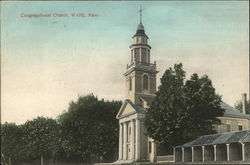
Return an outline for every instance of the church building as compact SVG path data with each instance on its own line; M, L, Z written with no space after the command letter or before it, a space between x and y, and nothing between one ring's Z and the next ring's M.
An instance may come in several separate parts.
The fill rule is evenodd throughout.
M140 21L136 33L132 38L132 43L130 47L131 64L127 65L127 69L124 75L126 79L126 99L120 109L117 115L117 119L119 119L119 161L124 161L128 162L148 160L150 155L154 155L153 152L154 144L150 140L145 134L144 128L145 110L148 106L149 102L153 100L156 90L156 75L158 72L156 69L156 62L151 63L151 55L150 51L151 47L148 43L148 37L145 33L144 27Z
M145 130L144 123L146 112L146 110L154 99L156 91L156 76L158 72L156 68L156 62L151 63L151 47L148 43L148 36L146 35L144 27L140 20L137 30L135 34L132 38L132 43L129 48L130 48L130 63L131 64L127 65L126 72L124 73L126 85L126 98L121 107L116 117L119 121L119 151L118 162L124 163L128 163L138 161L149 161L153 162L157 161L157 156L156 149L158 148L152 139L145 135ZM225 103L221 103L222 108L226 110L223 116L217 118L222 121L220 125L215 126L216 131L220 133L226 132L237 131L249 130L250 126L250 116L240 112L236 109L230 106ZM172 156L173 160L175 158Z

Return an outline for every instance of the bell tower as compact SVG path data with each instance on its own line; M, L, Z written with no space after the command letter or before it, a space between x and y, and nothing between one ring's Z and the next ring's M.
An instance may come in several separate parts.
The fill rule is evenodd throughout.
M127 70L124 74L124 75L126 79L126 99L128 99L134 103L134 104L141 105L141 102L140 97L154 96L154 95L156 91L156 75L158 72L156 69L156 62L152 63L150 59L151 55L150 51L151 47L148 43L148 37L145 33L145 30L141 20L141 16L142 10L140 10L140 22L137 28L136 34L132 37L132 43L129 48L130 48L130 64L127 65Z

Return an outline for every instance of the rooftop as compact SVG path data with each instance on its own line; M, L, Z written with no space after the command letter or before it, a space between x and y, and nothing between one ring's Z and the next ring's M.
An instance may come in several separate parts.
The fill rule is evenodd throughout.
M244 114L242 113L237 109L223 102L222 101L220 105L221 107L221 108L225 109L224 115L221 117L230 117L239 118L243 118L250 119L250 115L248 114ZM143 99L150 104L151 104L151 103L154 99L154 97L149 98L151 99L145 98L143 96L142 100Z
M250 130L245 130L243 131L232 132L228 132L217 134L207 135L201 136L195 140L184 144L180 146L174 147L177 148L182 148L198 146L212 145L221 144L228 144L238 142L250 142Z
M248 120L250 116L248 114L244 114L242 113L237 109L223 102L221 102L221 108L225 109L225 111L223 117L233 117L248 118Z

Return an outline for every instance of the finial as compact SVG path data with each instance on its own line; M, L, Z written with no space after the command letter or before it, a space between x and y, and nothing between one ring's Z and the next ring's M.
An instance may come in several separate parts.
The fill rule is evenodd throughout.
M142 5L140 5L140 11L139 9L140 15L140 23L142 23L142 14L143 8L142 10Z

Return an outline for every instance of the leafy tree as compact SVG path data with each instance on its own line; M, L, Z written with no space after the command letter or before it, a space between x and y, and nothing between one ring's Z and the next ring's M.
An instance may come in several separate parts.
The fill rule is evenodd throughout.
M188 81L186 81L184 88L184 97L186 114L185 127L189 128L186 129L185 136L186 141L192 140L202 135L208 134L215 133L214 126L220 123L220 119L215 118L223 115L224 111L220 106L221 100L221 96L216 94L215 89L212 85L212 81L205 75L200 78L195 72Z
M160 144L165 144L167 143L174 144L176 140L181 142L183 139L182 132L176 131L182 127L183 127L184 110L183 94L182 90L183 90L184 79L185 77L185 73L182 69L182 65L175 65L174 70L170 68L165 72L161 79L161 85L160 85L155 98L147 112L145 120L145 124L146 130L148 135L154 139Z
M22 149L23 145L22 138L23 135L21 127L17 125L14 123L9 123L5 122L7 123L1 124L1 156L3 156L3 160L4 159L9 162L10 165L11 161L13 163L21 160L23 156L22 153Z
M63 147L68 157L77 160L76 158L80 158L79 161L83 161L87 162L91 161L91 156L98 157L104 157L108 155L112 154L117 147L118 137L118 121L114 118L117 112L121 105L121 102L117 101L112 101L112 102L101 100L99 102L98 98L93 95L88 95L86 96L80 96L76 102L72 101L69 106L68 111L59 116L58 119L61 124L62 128L63 140Z
M238 101L235 105L236 110L237 108L241 113L242 111L242 101ZM250 114L250 100L247 100L246 105L245 103L246 109L246 114Z
M26 148L26 155L29 160L36 159L40 157L41 159L41 163L43 163L43 159L55 158L56 154L58 151L60 147L60 125L54 119L41 117L37 117L37 118L30 121L28 121L23 125L22 125L24 136L24 141Z
M220 108L221 97L215 93L215 89L213 88L211 80L206 75L200 78L199 78L197 74L193 74L190 79L185 82L185 72L182 68L182 63L174 65L174 69L171 68L167 69L161 79L161 84L155 98L147 112L145 122L147 134L151 137L156 140L156 142L170 148L172 147L194 139L201 135L208 134L213 132L213 124L220 122L215 118L223 114L223 109Z

